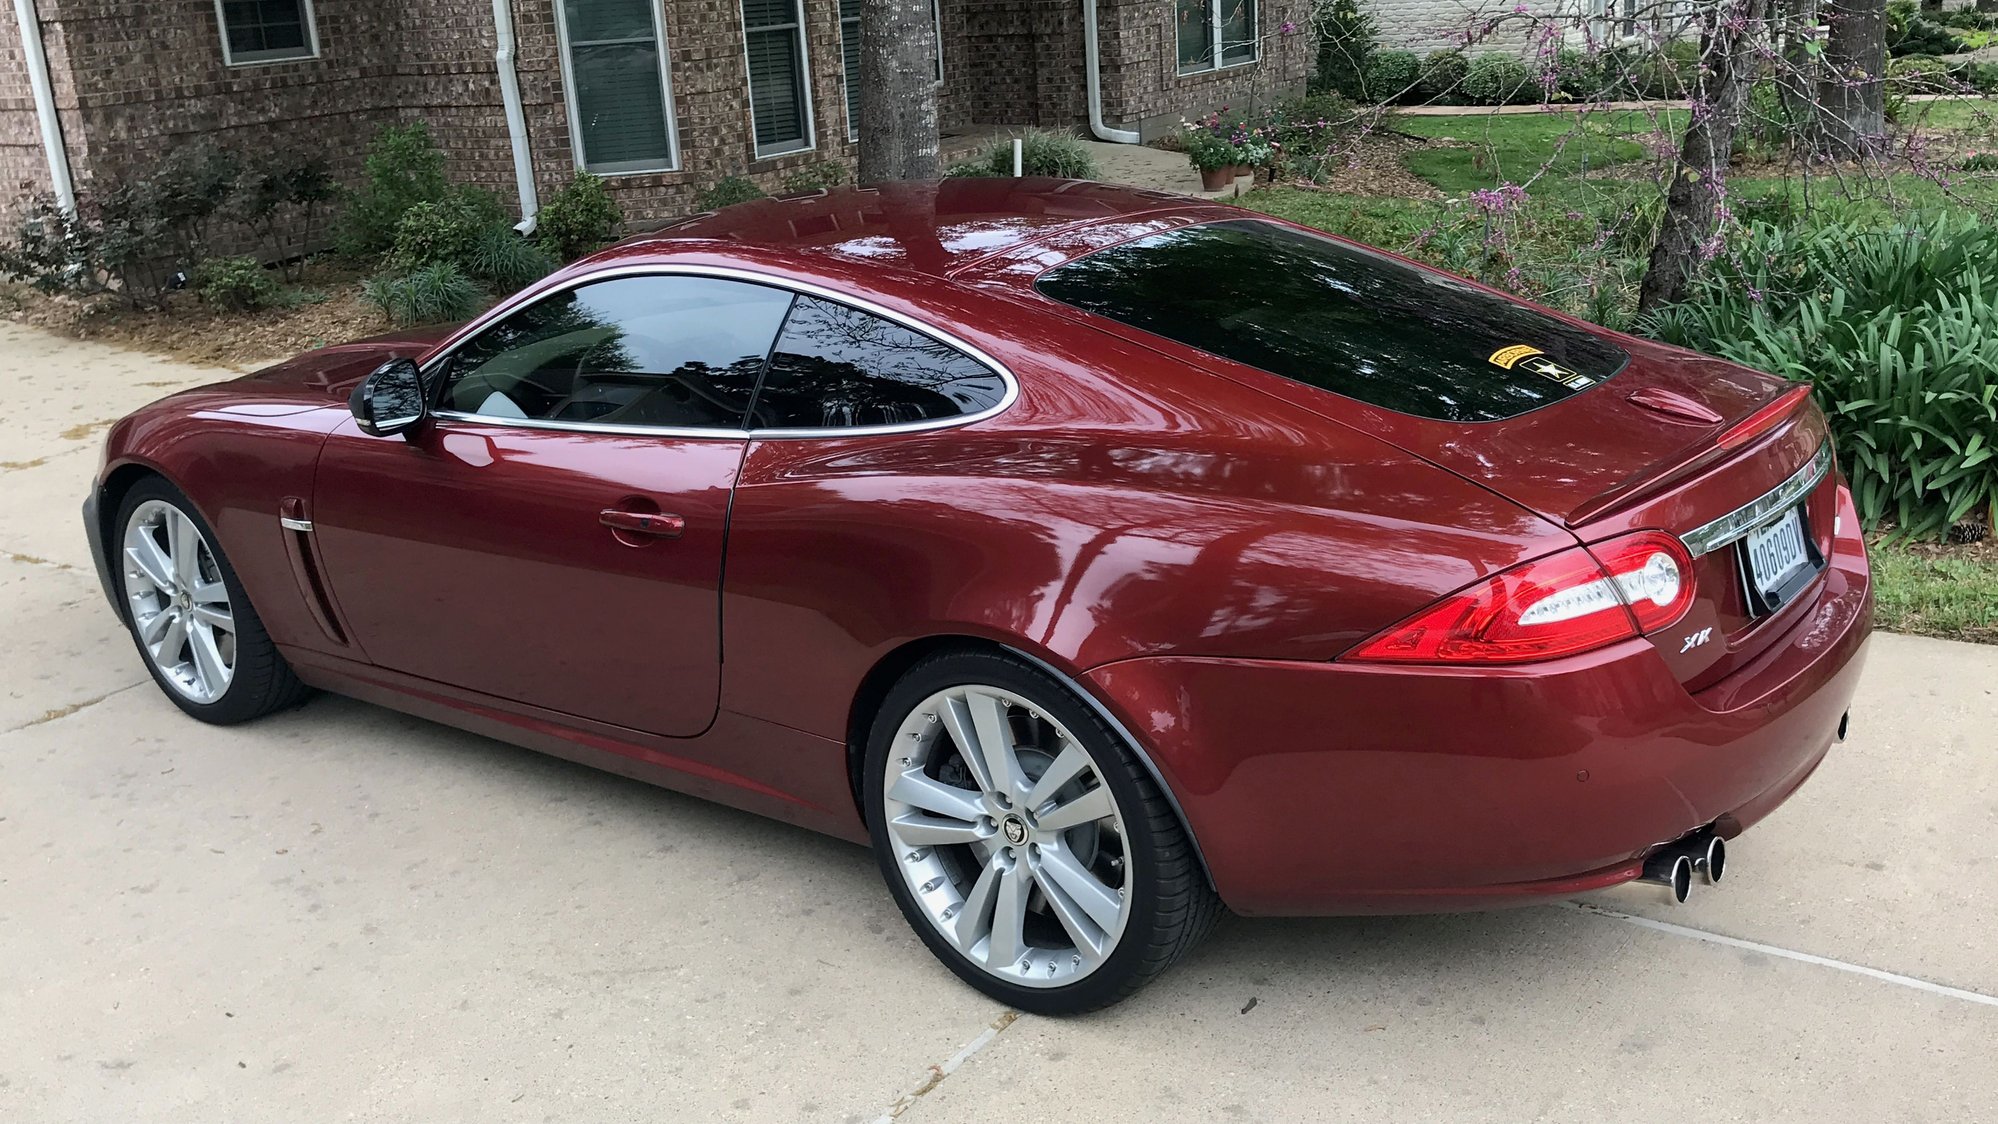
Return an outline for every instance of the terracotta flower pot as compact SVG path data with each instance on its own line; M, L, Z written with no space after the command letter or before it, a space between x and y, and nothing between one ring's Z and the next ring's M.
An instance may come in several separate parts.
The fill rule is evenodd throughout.
M1255 171L1255 166L1246 164L1235 164L1230 167L1229 171L1232 178L1239 178L1243 176L1253 175Z
M1209 191L1218 191L1231 186L1235 179L1234 168L1230 166L1225 166L1220 168L1200 170L1203 189Z

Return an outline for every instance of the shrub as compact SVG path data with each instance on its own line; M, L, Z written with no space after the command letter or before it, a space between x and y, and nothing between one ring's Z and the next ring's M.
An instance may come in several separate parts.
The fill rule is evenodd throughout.
M1367 62L1363 78L1366 93L1369 99L1376 102L1407 101L1415 95L1422 65L1414 52L1399 50L1375 52Z
M462 271L488 286L496 293L510 293L546 276L557 268L559 263L541 244L522 237L511 227L501 223L481 230L471 248Z
M1698 281L1686 301L1655 314L1646 327L1653 335L1817 386L1865 524L1891 517L1905 532L1934 536L1974 512L1998 523L1998 340L1998 232L1972 219L1943 217L1884 226L1831 222L1797 228L1751 223Z
M731 174L695 196L694 207L696 211L713 211L724 207L765 197L765 192L745 176Z
M1192 166L1200 172L1216 171L1234 165L1237 155L1236 148L1225 138L1202 126L1189 124L1185 129L1183 139L1183 148Z
M1525 63L1514 55L1498 52L1490 52L1479 56L1470 62L1462 87L1465 96L1476 104L1501 105L1533 100L1539 91Z
M1312 22L1320 37L1313 75L1308 86L1309 93L1336 93L1351 99L1362 99L1365 94L1364 74L1378 43L1378 28L1373 16L1361 10L1356 0L1316 0Z
M1922 55L1938 56L1953 53L1961 49L1949 28L1918 13L1915 4L1898 2L1888 4L1888 16L1885 37L1889 56Z
M474 248L488 228L507 226L506 214L496 196L482 189L463 187L452 190L440 200L416 203L407 209L396 225L389 262L396 269L407 271L437 263L448 263L463 269L470 263Z
M595 251L616 238L623 224L623 216L601 178L579 170L570 183L550 196L537 214L536 239L542 250L560 262L572 261Z
M822 161L791 173L781 182L785 193L794 193L821 190L829 190L843 186L848 177L844 166L835 161Z
M1293 157L1317 161L1340 136L1351 128L1358 118L1353 104L1337 93L1319 93L1291 99L1280 104L1272 116L1275 139L1284 151ZM1320 178L1311 172L1305 172L1306 178Z
M189 264L206 255L210 222L234 197L242 166L235 154L206 139L176 146L155 164L150 175L124 180L134 205L148 210L164 225L182 264Z
M441 201L450 191L443 172L444 156L421 121L403 127L386 126L376 135L365 163L365 182L350 198L335 240L342 253L356 257L378 254L391 249L403 214L416 204Z
M1563 48L1556 54L1552 68L1554 89L1571 98L1588 100L1595 98L1603 92L1607 79L1601 60L1597 55L1571 48Z
M1467 75L1470 63L1468 57L1460 50L1439 50L1430 54L1424 61L1418 89L1419 96L1426 102L1453 103L1463 98L1462 84Z
M88 217L83 205L73 212L62 207L53 194L42 194L29 200L16 226L13 240L0 245L0 276L27 283L41 293L85 295L103 291L108 282L101 244L102 228Z
M202 301L219 308L236 311L252 311L268 307L278 302L280 290L277 282L256 258L247 256L204 259L195 266L190 275L190 285Z
M440 262L410 271L388 270L367 280L362 287L362 299L383 311L396 325L404 327L469 319L485 305L485 294L453 264Z
M293 150L268 151L250 159L239 180L232 204L235 214L280 264L286 279L295 279L300 265L312 246L312 230L321 210L339 194L325 159Z
M1958 79L1973 90L1985 94L1998 94L1998 62L1971 62L1961 65L1957 75Z
M1022 142L1022 175L1080 179L1095 179L1101 174L1086 144L1071 133L1058 130L1029 129L1018 135ZM1012 176L1012 142L1011 138L995 142L969 163L978 171L964 171L965 175Z
M1969 172L1998 172L1998 152L1972 152L1965 157L1960 166L1962 170Z

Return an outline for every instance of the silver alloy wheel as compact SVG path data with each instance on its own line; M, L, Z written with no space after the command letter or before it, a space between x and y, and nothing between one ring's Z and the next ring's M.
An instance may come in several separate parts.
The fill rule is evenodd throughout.
M884 777L885 828L899 868L918 906L939 933L973 963L1007 981L1036 988L1068 985L1096 970L1113 951L1129 920L1131 872L1122 812L1089 753L1069 730L1034 703L1009 691L986 685L967 685L939 691L914 708L896 731Z
M236 633L230 601L212 548L188 514L168 502L150 499L134 509L125 529L123 544L124 590L133 627L160 676L183 696L198 704L214 703L226 692L233 678L236 655Z

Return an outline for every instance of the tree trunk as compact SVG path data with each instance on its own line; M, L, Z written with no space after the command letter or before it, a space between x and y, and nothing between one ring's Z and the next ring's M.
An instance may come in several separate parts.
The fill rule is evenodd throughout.
M929 0L861 0L861 55L858 123L859 141L858 181L863 184L888 181L936 179L940 174L938 112L935 83L935 40Z
M1745 114L1754 65L1752 47L1767 14L1767 0L1736 0L1708 6L1702 17L1701 57L1705 64L1695 70L1690 117L1675 175L1667 191L1665 215L1640 288L1638 311L1641 315L1681 299L1719 224L1719 207L1736 138Z
M1823 58L1826 73L1819 86L1820 130L1828 155L1841 159L1862 158L1877 149L1885 133L1884 107L1885 37L1885 0L1828 0L1823 11L1829 27Z

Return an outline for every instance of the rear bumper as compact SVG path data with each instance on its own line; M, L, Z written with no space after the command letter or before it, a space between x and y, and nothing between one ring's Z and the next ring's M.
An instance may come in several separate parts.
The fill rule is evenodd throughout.
M1652 848L1710 823L1731 838L1775 808L1811 774L1836 738L1861 672L1872 616L1872 588L1862 542L1855 532L1838 540L1814 602L1770 648L1713 686L1689 694L1649 641L1633 640L1586 655L1529 667L1468 670L1170 657L1138 659L1098 667L1089 676L1099 694L1148 748L1187 814L1219 891L1231 908L1248 915L1413 912L1521 904L1629 881Z

